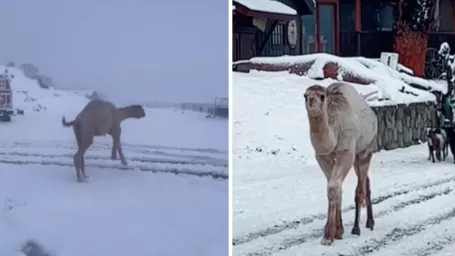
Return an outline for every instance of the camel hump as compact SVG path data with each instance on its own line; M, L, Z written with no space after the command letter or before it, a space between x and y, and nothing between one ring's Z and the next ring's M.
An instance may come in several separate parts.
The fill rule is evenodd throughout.
M335 82L333 83L327 87L327 94L334 95L347 95L356 94L360 96L360 95L354 87L346 83L340 82Z

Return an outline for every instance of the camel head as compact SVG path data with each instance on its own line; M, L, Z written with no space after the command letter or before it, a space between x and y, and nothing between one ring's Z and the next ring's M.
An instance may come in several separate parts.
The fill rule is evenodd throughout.
M140 105L131 105L127 107L128 116L132 118L140 119L145 117L146 115L144 110L142 106Z
M315 116L322 115L326 109L327 108L326 101L326 90L323 86L317 85L313 85L308 88L304 94L305 102L307 111L310 116Z

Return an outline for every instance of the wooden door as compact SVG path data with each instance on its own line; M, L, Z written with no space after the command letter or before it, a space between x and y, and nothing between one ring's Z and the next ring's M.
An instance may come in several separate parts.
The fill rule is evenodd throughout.
M240 54L239 59L244 60L246 60L256 56L256 45L255 34L246 33L242 33L240 34L239 43L239 50Z
M234 62L238 60L239 60L239 33L233 33L233 37L232 48L233 46L232 52L233 56L232 57L232 61Z

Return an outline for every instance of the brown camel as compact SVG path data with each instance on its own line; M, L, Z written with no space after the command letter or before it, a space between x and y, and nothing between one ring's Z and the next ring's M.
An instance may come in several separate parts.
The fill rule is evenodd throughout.
M315 151L317 161L326 176L328 184L327 188L329 205L328 210L328 217L321 245L331 245L334 239L342 239L344 232L341 213L342 189L342 183L353 165L358 179L355 196L355 222L351 234L360 235L359 221L360 215L360 207L367 205L367 218L366 227L373 230L374 224L370 191L370 180L368 174L377 134L377 116L364 99L350 84L336 82L326 88L316 85L309 87L304 94L309 121L311 142Z
M113 145L111 155L111 159L116 160L118 151L122 165L127 165L127 162L123 154L121 143L121 122L126 119L131 118L141 119L145 117L145 112L141 105L132 105L122 108L118 108L113 104L109 102L97 99L96 99L89 102L81 112L77 116L72 122L66 122L65 117L62 118L62 122L63 126L68 127L72 126L78 146L78 150L74 156L74 161L78 182L82 182L88 177L85 173L85 166L84 155L87 150L93 143L94 136L104 136L107 134L111 135L113 140Z

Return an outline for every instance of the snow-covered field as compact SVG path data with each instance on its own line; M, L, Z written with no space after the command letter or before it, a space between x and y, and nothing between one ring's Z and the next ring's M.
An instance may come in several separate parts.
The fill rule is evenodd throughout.
M313 149L309 140L309 130L303 96L306 88L313 84L328 85L331 81L317 81L284 72L253 72L249 74L233 73L233 103L235 107L233 130L233 164L232 168L233 188L233 255L273 255L279 256L302 255L323 256L336 255L352 256L363 255L387 256L402 255L417 256L430 255L455 255L455 166L451 155L446 161L433 164L427 160L427 146L423 145L375 153L370 171L375 229L371 231L365 228L366 210L362 208L361 237L350 235L354 219L354 192L357 181L355 174L351 172L344 183L343 196L343 218L345 231L343 240L337 240L329 247L320 244L326 219L327 207L326 180L314 158Z
M1 136L0 145L0 201L3 205L0 215L0 255L20 255L21 246L29 239L35 240L51 252L53 256L110 255L228 255L228 124L226 119L207 119L204 114L163 109L146 109L146 118L137 120L126 120L123 124L122 143L129 166L123 167L118 160L110 160L111 137L95 137L95 142L86 154L86 172L90 177L87 183L77 183L72 157L77 149L72 129L63 127L60 120L64 114L71 121L87 102L82 92L39 89L33 81L23 78L20 73L12 69L16 76L12 81L15 107L25 109L25 116L15 116L11 123L0 123Z

